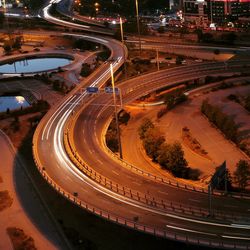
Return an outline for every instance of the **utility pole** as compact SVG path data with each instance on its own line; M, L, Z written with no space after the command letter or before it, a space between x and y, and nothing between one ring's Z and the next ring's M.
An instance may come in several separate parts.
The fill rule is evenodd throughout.
M123 26L122 19L120 16L120 27L121 39L123 46L124 63L125 78L126 80L127 78L127 70L126 63L125 50L124 37Z
M114 80L113 67L112 62L110 65L111 79L113 91L114 108L116 124L117 136L118 142L118 146L121 160L123 158L122 151L121 141L120 137L120 133L118 117L117 110L116 102L116 98L115 85Z
M7 11L6 0L3 0L4 15L6 19L7 32L9 37L9 41L11 37L10 36L9 22L8 15Z
M224 175L225 183L225 196L227 194L228 190L228 185L227 187L228 181L228 172L226 168L225 173L225 177ZM225 164L226 164L226 163L225 162Z
M212 216L212 191L211 182L208 186L208 194L209 198L208 196L209 200L209 216Z
M210 12L211 18L210 16L211 19L211 23L213 23L213 16L212 11L213 13L212 8L212 0L210 0Z
M160 70L159 63L159 51L157 47L156 49L156 53L157 67L158 72Z
M136 11L137 25L138 34L139 44L139 52L141 56L141 37L140 30L139 17L138 2L138 0L134 0L136 1Z

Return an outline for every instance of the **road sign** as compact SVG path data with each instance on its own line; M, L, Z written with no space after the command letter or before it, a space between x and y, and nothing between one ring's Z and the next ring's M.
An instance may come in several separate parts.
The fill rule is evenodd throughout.
M113 88L111 87L105 87L104 91L106 92L104 93L108 93L112 94L113 92ZM119 94L119 89L117 88L115 88L115 93L118 94Z
M87 93L98 93L99 89L96 87L87 87L86 89Z

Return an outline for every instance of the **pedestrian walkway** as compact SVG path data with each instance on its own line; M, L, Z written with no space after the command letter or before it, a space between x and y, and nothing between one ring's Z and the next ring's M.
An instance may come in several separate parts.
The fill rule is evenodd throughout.
M12 244L6 230L9 227L16 227L22 229L26 235L33 238L37 249L47 249L51 250L56 249L64 249L63 244L54 224L48 216L29 179L25 173L21 161L17 157L17 155L11 143L5 134L0 129L0 146L1 150L0 155L0 175L3 181L0 184L0 191L7 190L13 201L11 206L0 212L0 250L6 250L13 249Z

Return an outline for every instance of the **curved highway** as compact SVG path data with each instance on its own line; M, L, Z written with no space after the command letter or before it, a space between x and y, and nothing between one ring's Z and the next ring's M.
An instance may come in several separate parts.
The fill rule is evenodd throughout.
M139 230L174 239L204 245L210 245L215 247L236 248L240 246L246 248L249 244L250 237L249 210L249 201L230 198L213 196L213 217L208 218L208 194L179 188L138 175L121 166L105 152L103 142L103 134L112 114L112 96L102 93L95 95L88 95L83 89L88 86L97 87L103 86L110 77L109 64L105 64L61 101L56 107L50 110L38 126L33 141L33 153L37 166L47 180L56 187L71 200L86 208L91 207L91 211L118 223L133 227ZM227 71L236 71L241 66L250 62L229 62L226 70L224 63L210 63L202 64L194 69L192 65L180 68L162 71L127 81L118 86L122 90L123 102L127 103L141 96L167 84L171 85L205 76L205 75ZM125 50L121 44L115 40L98 37L81 36L91 41L103 44L112 50L112 56L114 60L112 64L115 72L122 65Z
M58 4L60 8L60 12L62 12L64 10L64 6L66 5L60 6L60 2L63 0L50 0L48 4L40 11L40 16L50 22L61 26L76 30L84 31L90 33L106 35L114 35L114 33L113 31L106 28L106 29L89 25L85 25L64 20L54 17L50 14L50 8L51 8L53 4Z

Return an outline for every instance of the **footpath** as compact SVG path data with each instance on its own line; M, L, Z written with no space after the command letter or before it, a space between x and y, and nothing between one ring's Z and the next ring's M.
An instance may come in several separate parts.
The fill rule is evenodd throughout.
M66 249L62 241L52 220L48 217L44 207L41 203L41 201L36 193L30 180L24 171L23 164L18 157L13 146L7 136L0 130L0 174L2 181L0 184L0 191L8 191L10 196L13 200L11 206L0 212L0 250L6 250L13 249L12 243L7 233L6 229L9 227L15 227L23 230L26 235L33 238L36 249Z

